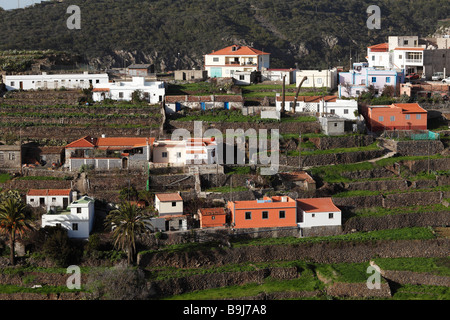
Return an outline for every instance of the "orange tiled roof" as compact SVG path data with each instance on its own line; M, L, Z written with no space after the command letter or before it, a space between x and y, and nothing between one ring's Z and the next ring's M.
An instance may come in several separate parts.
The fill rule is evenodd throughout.
M88 148L98 147L102 148L117 147L135 147L144 146L148 144L150 145L154 143L155 138L128 137L115 137L97 138L93 138L89 136L86 136L67 145L66 148L85 148L90 147Z
M184 201L178 193L167 193L165 194L156 194L155 196L162 202L180 201Z
M111 90L108 88L94 88L93 87L92 92L108 92Z
M382 43L380 44L379 44L368 47L371 51L372 52L387 52L389 49L389 44L387 43Z
M28 196L69 196L71 191L71 189L30 189L27 193Z
M335 206L331 198L327 197L329 198L316 198L298 199L296 200L299 208L306 212L334 212L341 211L339 208Z
M199 213L204 216L211 215L225 215L226 213L224 208L201 208L200 210L199 208Z
M323 100L326 102L336 102L337 98L337 96L298 96L297 101L300 102L300 101L307 102L317 102L317 103ZM285 96L285 101L294 101L295 97L296 96ZM277 96L276 99L278 101L282 101L282 96Z
M399 48L395 48L395 50L399 50L412 51L421 51L425 50L424 48L420 47L397 47Z
M416 103L396 103L392 106L398 107L402 109L403 113L427 113L427 111L421 107Z
M247 46L241 46L233 45L228 47L227 47L211 53L208 55L268 55L271 53L267 53ZM235 48L234 52L233 48Z

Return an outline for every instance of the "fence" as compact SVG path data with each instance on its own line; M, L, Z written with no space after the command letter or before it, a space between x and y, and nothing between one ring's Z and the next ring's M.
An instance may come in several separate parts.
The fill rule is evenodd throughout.
M416 130L412 131L408 130L404 131L400 130L387 130L382 133L381 138L394 139L419 140L440 140L440 135L431 131L427 130Z

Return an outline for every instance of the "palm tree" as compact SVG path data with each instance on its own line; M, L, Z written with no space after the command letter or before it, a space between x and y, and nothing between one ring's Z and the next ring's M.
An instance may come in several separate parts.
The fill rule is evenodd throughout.
M105 225L110 226L113 230L114 246L127 252L127 256L128 264L131 264L134 260L134 256L136 249L136 239L141 236L149 232L151 224L149 219L150 217L148 214L144 213L142 209L134 205L124 201L119 207L119 209L111 211L105 219Z
M0 232L9 235L10 245L10 260L12 265L16 264L15 263L15 245L16 235L21 236L27 231L32 229L30 222L30 211L27 206L22 201L15 198L8 198L0 203Z

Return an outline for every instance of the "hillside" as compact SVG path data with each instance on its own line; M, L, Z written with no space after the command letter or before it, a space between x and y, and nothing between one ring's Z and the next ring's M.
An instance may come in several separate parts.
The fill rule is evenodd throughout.
M0 10L0 23L1 27L0 50L18 49L23 50L44 50L48 49L65 51L80 55L94 67L122 67L132 63L155 63L157 71L171 70L181 68L201 67L203 55L233 43L249 45L272 53L271 60L273 67L321 68L331 65L346 65L352 52L353 60L365 57L367 44L384 41L388 35L401 34L425 36L434 33L438 26L438 20L447 18L450 4L445 0L416 0L413 7L410 0L381 0L374 3L381 7L382 25L381 30L370 30L366 27L367 9L374 1L362 0L306 0L276 1L262 0L211 0L205 1L181 0L74 0L72 1L48 1L29 8L8 11ZM66 12L68 5L78 5L81 10L81 30L69 30L65 24L69 16Z

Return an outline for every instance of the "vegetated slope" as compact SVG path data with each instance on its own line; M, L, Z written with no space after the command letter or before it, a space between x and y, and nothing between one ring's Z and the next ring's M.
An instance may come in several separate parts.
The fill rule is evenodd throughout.
M228 1L216 0L201 1L193 0L156 0L152 1L122 0L74 0L69 2L44 2L31 8L0 12L0 24L2 28L0 50L15 49L41 50L45 49L62 50L80 54L94 66L112 66L121 67L133 62L155 63L157 71L202 66L203 55L234 43L251 46L271 53L272 67L279 67L322 68L335 64L348 65L350 51L355 59L365 57L367 44L385 42L388 35L414 35L425 36L437 30L438 20L448 17L449 3L445 0L383 0L375 2L381 9L381 30L369 30L366 25L368 7L375 3L367 0L302 0L232 0ZM68 5L78 5L81 10L81 30L68 30L66 22L70 15L66 12Z

